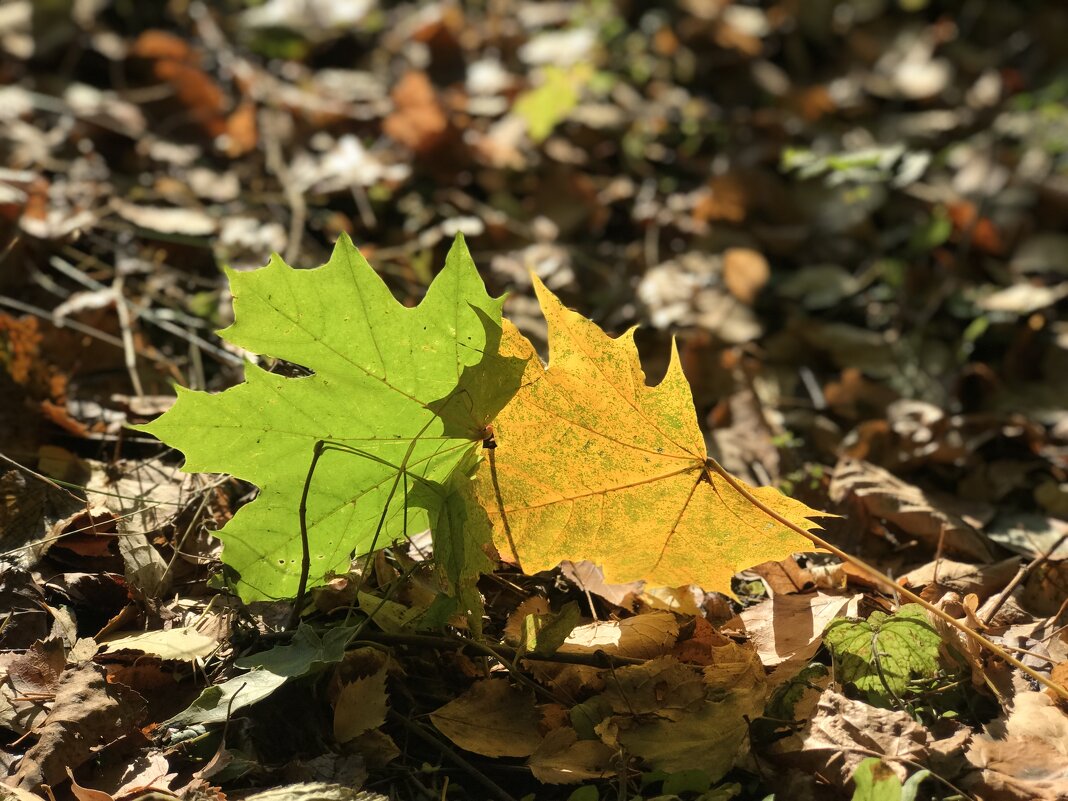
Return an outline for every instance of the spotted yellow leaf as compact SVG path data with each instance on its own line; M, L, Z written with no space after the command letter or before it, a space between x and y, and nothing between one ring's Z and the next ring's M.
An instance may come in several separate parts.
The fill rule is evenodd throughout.
M501 352L527 361L520 390L494 420L495 448L482 459L473 487L499 552L529 573L552 568L563 560L590 560L601 566L610 584L642 580L653 586L699 585L707 590L730 592L730 577L740 569L812 548L807 539L762 511L717 472L707 455L690 390L674 346L666 377L656 386L647 386L631 332L612 339L595 324L567 308L539 281L535 288L548 326L550 359L544 367L529 341L506 320ZM817 528L810 518L821 514L771 488L746 488L766 507L806 531Z

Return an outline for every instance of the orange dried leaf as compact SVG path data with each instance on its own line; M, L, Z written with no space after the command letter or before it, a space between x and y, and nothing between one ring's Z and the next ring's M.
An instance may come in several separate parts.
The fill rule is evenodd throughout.
M667 375L657 387L647 386L630 331L615 340L577 313L569 310L535 278L535 286L549 330L550 363L544 368L530 343L506 321L501 353L528 359L521 389L494 422L496 449L482 461L475 479L475 493L489 517L495 543L505 559L517 559L528 573L552 568L564 560L590 560L601 566L608 583L644 580L653 586L699 585L708 590L730 591L730 578L739 569L811 548L807 539L763 513L718 474L707 457L689 389L674 347ZM771 488L753 488L748 490L769 508L806 531L817 527L808 518L821 514Z
M725 286L731 294L743 303L751 306L770 279L770 267L765 257L758 251L748 248L727 248L723 255L723 278Z
M437 147L444 141L448 127L448 119L429 79L424 72L414 71L407 74L397 82L391 94L396 109L383 121L383 133L423 156Z

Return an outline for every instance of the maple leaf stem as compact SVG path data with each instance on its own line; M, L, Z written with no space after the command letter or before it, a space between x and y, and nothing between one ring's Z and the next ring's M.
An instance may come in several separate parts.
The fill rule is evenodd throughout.
M523 572L517 548L512 536L500 489L495 459L495 452L496 444L487 450L491 479L501 519L502 527L512 553L516 567Z
M286 627L288 631L298 624L306 593L310 570L310 548L307 524L307 503L312 481L318 461L326 450L330 449L361 456L396 469L397 473L385 502L371 543L367 553L368 559L364 573L369 565L387 516L391 504L403 477L404 483L403 530L407 537L408 521L408 463L414 451L416 443L429 427L433 420L428 420L409 444L400 465L396 465L365 451L340 443L327 440L317 440L313 450L313 456L306 475L298 511L302 552L301 571L293 609Z
M715 472L732 488L752 504L774 520L806 538L818 547L830 552L845 562L859 569L892 593L900 595L921 606L930 614L961 632L981 646L1063 698L1068 700L1068 689L1028 667L1005 650L978 632L961 623L950 615L894 581L876 568L838 548L820 537L802 528L771 509L738 481L715 460L708 457L706 464L708 469Z
M318 461L324 452L327 442L319 439L314 445L312 459L304 483L298 511L302 552L301 571L292 611L285 630L292 630L299 622L304 602L310 570L310 549L307 525L307 503L312 480Z

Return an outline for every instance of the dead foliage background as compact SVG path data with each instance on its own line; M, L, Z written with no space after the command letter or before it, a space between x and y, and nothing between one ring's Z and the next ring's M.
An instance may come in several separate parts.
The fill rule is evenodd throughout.
M349 232L404 302L417 302L455 232L463 232L492 292L511 291L505 313L529 333L540 334L527 270L610 332L636 324L647 370L656 379L676 335L712 453L733 473L842 516L825 524L831 538L1066 683L1068 566L1068 234L1068 12L1060 4L1001 0L743 3L726 0L392 4L372 0L130 3L123 0L9 1L0 6L0 565L0 755L13 796L128 800L145 796L391 798L867 798L857 765L877 756L891 784L930 769L915 798L1068 799L1068 716L1049 696L949 632L941 632L937 667L905 665L903 691L892 693L878 656L846 665L821 643L831 621L892 613L897 605L858 574L813 553L737 575L736 597L606 586L589 564L531 577L506 572L484 579L487 644L378 622L346 654L327 629L396 581L404 610L420 603L416 550L398 546L315 596L318 612L292 643L286 683L251 684L237 665L286 642L287 604L240 607L217 576L215 531L250 497L251 487L227 478L181 475L175 455L125 428L169 407L172 383L217 391L238 381L243 357L214 336L231 312L221 264L253 269L277 250L292 264L319 265L340 232ZM760 684L766 704L744 719L743 744L711 779L686 774L680 732L663 734L659 751L629 735L579 730L578 705L625 704L643 725L689 692L684 665ZM524 620L610 628L620 643L609 649L586 627L550 662L518 659ZM651 701L612 677L626 666L663 681ZM208 685L226 686L192 714L186 709Z

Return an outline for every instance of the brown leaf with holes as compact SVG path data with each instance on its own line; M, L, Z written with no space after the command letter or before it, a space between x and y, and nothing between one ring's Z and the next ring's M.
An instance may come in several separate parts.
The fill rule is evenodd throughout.
M817 772L839 786L847 781L861 761L870 756L884 756L900 777L907 775L900 760L914 760L926 765L933 736L905 711L876 708L860 701L849 699L832 689L825 689L820 697L814 714L801 731L775 743L774 751L785 763L809 773Z

